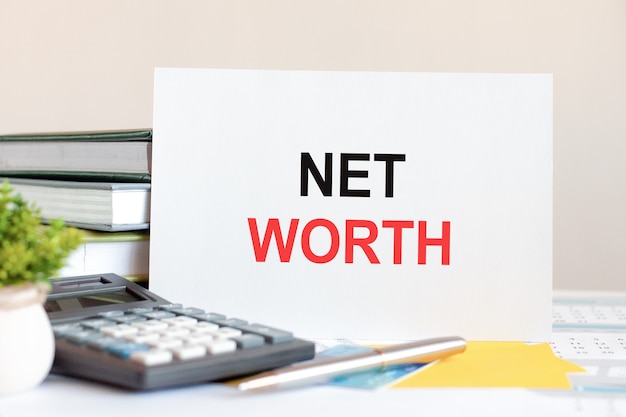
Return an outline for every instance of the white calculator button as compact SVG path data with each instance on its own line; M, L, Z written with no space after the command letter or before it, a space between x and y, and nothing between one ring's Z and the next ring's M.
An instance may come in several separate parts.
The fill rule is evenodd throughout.
M183 316L176 316L178 317L168 318L162 319L162 321L170 325L171 326L182 327L186 327L191 326L197 323L199 321L198 320L191 317Z
M217 324L203 321L201 321L194 325L191 329L192 331L198 333L207 333L212 332L218 329L220 327Z
M146 343L160 339L160 334L155 332L149 332L141 331L135 334L131 334L124 336L124 339L132 341L138 343Z
M181 327L168 327L168 328L159 332L163 337L180 338L188 335L192 332L187 328Z
M198 358L205 356L207 352L207 350L204 346L200 345L185 345L177 347L171 349L171 350L175 357L181 360L186 360Z
M214 355L219 354L233 352L235 351L237 347L236 342L230 339L217 339L203 343L209 353Z
M147 342L148 345L154 347L161 349L168 349L177 347L183 345L183 341L182 339L172 338L159 338L159 339L152 341Z
M108 319L100 318L97 318L93 319L89 319L78 322L84 327L92 329L100 329L106 327L113 326L117 324L116 322Z
M229 338L236 337L242 335L242 331L240 330L228 327L221 327L216 330L210 333L212 334L217 338Z
M147 331L158 331L163 330L169 327L168 324L158 320L148 320L146 321L134 323L130 324L134 327L136 327L139 329Z
M214 336L210 334L206 333L192 333L182 338L186 342L184 343L195 344L201 344L207 342L208 342L214 339Z
M130 360L141 363L147 366L151 366L168 363L173 360L173 356L172 352L165 350L155 349L151 349L146 351L136 352L130 355Z
M140 330L138 328L130 325L124 324L120 324L120 325L104 327L100 329L103 334L114 337L122 337L136 333Z

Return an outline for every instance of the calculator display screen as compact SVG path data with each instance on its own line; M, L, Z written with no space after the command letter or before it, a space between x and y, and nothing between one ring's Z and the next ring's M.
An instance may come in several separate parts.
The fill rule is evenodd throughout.
M120 290L111 292L98 292L91 294L87 294L75 296L71 296L47 300L44 306L47 313L63 311L71 311L94 307L127 303L131 302L145 300L137 295L124 289Z
M47 297L44 307L52 323L60 323L89 317L115 310L127 310L131 308L154 308L160 305L171 303L167 300L151 292L145 287L112 273L56 278L51 281L51 290Z

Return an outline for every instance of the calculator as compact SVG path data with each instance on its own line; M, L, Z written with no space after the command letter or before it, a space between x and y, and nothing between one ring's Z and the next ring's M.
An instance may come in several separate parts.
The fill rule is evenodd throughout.
M240 318L234 318L218 312L208 312L194 306L186 306L168 301L138 284L114 274L98 274L54 279L44 307L50 319L55 339L56 352L51 372L85 379L133 390L152 390L236 378L313 358L315 352L314 343L294 337L291 331L256 323Z

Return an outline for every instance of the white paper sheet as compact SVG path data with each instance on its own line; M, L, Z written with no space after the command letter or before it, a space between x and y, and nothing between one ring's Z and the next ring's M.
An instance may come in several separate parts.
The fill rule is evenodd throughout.
M552 77L544 74L449 74L169 69L159 68L155 75L150 287L169 299L289 329L303 337L399 340L456 334L475 340L549 341L550 325L552 257Z

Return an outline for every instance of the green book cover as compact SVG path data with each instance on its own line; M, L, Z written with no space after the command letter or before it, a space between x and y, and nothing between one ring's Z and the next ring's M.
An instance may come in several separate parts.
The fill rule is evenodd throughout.
M0 141L92 141L96 142L107 141L131 141L135 140L148 141L152 139L152 129L143 129L141 130L123 130L101 131L91 131L47 133L29 133L5 135L0 135Z
M81 233L83 240L83 242L88 243L111 242L118 242L141 241L150 239L150 231L148 230L125 231L115 232L100 231L84 229L78 229Z
M151 183L151 174L145 173L123 173L101 172L94 172L82 171L78 172L64 171L36 171L0 170L0 177L5 177L31 179L88 182L109 182L132 183Z

